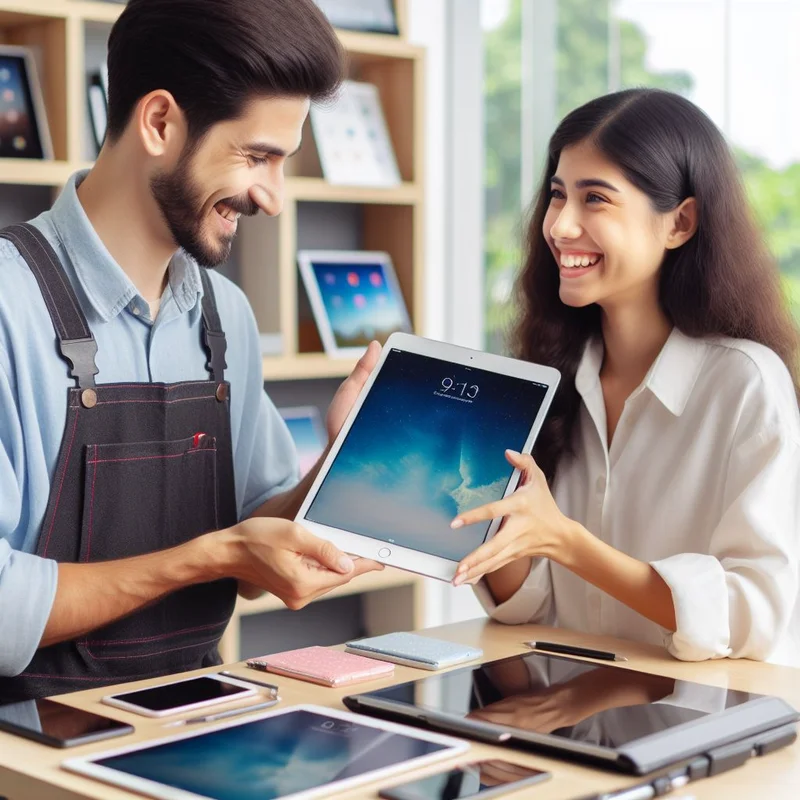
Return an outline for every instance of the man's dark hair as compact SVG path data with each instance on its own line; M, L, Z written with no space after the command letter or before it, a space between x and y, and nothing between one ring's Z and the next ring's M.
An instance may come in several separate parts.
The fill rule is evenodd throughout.
M151 91L162 89L171 92L186 117L190 141L198 141L215 123L239 117L253 97L307 97L314 101L327 99L337 90L342 78L344 53L330 24L312 0L130 0L110 32L108 51L108 76L109 88L108 139L115 142L126 128L137 102Z

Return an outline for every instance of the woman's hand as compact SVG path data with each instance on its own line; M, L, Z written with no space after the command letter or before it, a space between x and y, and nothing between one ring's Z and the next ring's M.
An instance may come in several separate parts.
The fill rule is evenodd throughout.
M475 582L487 573L493 572L523 557L547 557L557 561L569 546L570 536L576 524L561 513L553 498L544 475L530 455L507 450L505 454L510 464L522 472L519 486L513 494L497 502L485 505L460 515L450 524L453 529L503 516L504 522L495 536L463 559L457 570L454 583Z

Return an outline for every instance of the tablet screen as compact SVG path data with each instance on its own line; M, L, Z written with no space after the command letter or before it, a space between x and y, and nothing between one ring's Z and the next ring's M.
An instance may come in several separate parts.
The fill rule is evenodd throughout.
M25 58L18 55L1 55L0 60L0 157L44 158L38 131L34 105L32 100L30 78L28 74Z
M302 710L298 710L211 732L195 737L173 741L129 753L95 760L98 765L218 800L272 800L448 749L446 745L380 730L374 727Z
M483 542L491 523L478 523L454 532L449 525L457 514L503 497L513 472L505 457L504 449L522 450L548 390L544 384L457 364L392 348L305 517L310 521L456 561L460 560Z
M411 706L418 706L480 722L501 725L613 749L754 699L757 695L642 672L531 653L467 668L374 692L370 696Z

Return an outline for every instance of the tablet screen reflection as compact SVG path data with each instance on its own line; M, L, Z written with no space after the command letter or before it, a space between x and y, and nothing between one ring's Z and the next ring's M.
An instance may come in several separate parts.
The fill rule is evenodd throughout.
M755 696L748 693L728 690L631 670L557 658L536 653L488 663L476 668L467 668L370 694L375 696L459 716L471 720L538 733L549 734L610 748L617 748L627 743L745 702Z

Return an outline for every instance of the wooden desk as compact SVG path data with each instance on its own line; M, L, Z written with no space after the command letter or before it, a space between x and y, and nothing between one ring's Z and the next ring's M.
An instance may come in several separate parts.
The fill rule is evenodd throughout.
M520 643L537 638L611 650L628 656L629 668L736 689L778 695L800 709L800 670L745 661L717 661L694 664L675 661L655 647L534 626L503 626L480 619L427 631L429 635L482 647L488 660L528 651ZM164 723L99 705L99 698L109 692L109 688L84 691L60 698L73 705L94 710L133 723L137 729L135 735L68 750L51 748L0 732L0 794L11 800L74 800L81 797L102 800L134 800L141 796L59 770L58 764L66 758L110 749L135 741L165 736ZM763 758L753 759L743 767L716 777L694 783L670 797L681 798L740 800L765 797L769 800L797 800L800 796L800 743ZM618 788L637 781L631 778L533 754L473 743L468 754L454 761L444 761L420 771L416 777L465 761L485 757L503 757L552 771L554 779L527 791L516 792L510 798L532 797L539 800L574 799L590 792ZM338 690L330 689L274 676L281 689L282 707L303 702L341 708L340 698L346 694L423 677L431 673L397 665L394 679ZM375 784L335 796L344 800L377 797ZM125 685L133 689L160 681L144 681ZM406 774L393 779L390 783L400 783L412 777ZM230 668L248 674L248 670L237 665Z

